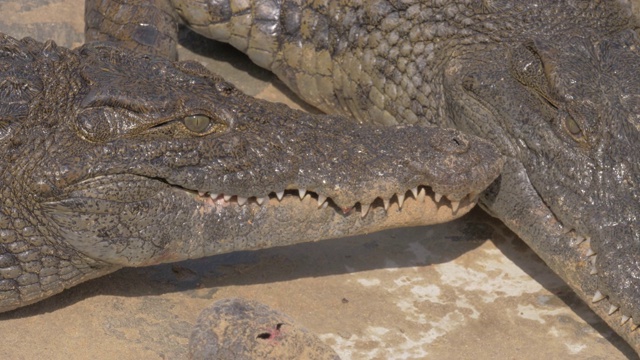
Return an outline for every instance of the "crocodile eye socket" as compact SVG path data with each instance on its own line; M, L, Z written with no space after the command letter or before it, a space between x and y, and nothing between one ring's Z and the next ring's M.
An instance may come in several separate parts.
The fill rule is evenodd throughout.
M509 65L510 71L513 77L522 84L532 89L545 99L549 105L555 106L552 97L551 87L546 73L542 56L537 51L535 44L522 44L510 50Z
M466 91L473 92L478 90L480 84L479 83L478 78L476 74L471 73L464 76L461 83L462 86Z
M211 120L208 116L204 115L192 115L184 117L183 121L186 128L191 131L198 134L202 134L208 131L211 124Z
M582 138L582 131L580 127L576 121L570 117L566 117L564 123L566 129L572 137L578 139Z
M524 85L538 89L545 81L545 77L542 60L532 47L528 45L523 44L510 50L509 64L512 75Z

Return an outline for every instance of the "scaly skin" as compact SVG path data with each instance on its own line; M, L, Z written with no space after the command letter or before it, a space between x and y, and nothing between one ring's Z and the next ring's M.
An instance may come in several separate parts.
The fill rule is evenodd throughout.
M248 360L260 359L265 360L297 360L302 359L325 360L336 360L340 358L332 349L317 338L314 334L295 324L294 320L283 314L255 301L240 299L225 299L216 302L210 307L202 311L189 341L190 359L197 360L219 359Z
M241 250L255 249L351 235L392 227L443 222L462 215L472 208L478 193L498 176L503 160L491 144L455 131L404 125L391 130L355 124L337 116L311 115L246 96L193 61L179 63L102 44L89 44L73 51L30 39L18 40L2 35L0 39L0 185L0 312L33 303L81 282L129 266L142 266ZM439 207L432 199L436 193L446 196Z
M153 3L132 1L117 5L120 17L114 16L114 6L89 0L87 11L87 34L90 39L113 39L140 50L173 56L178 21L201 34L228 43L247 53L254 62L273 71L305 100L329 113L350 114L359 121L389 125L426 123L455 128L491 140L507 159L502 176L482 197L481 205L517 233L601 316L638 351L640 347L640 332L633 331L640 322L640 191L640 169L637 156L640 150L640 43L634 30L629 3L622 1L434 1L420 0L398 1L231 1L157 0ZM150 6L159 9L153 19L143 17Z

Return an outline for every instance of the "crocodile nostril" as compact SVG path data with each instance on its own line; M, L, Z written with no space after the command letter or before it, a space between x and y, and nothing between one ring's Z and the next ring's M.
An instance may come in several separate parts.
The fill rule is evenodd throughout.
M267 332L263 333L262 333L257 336L257 338L262 339L270 339L272 335L271 333Z
M440 137L433 142L433 147L437 150L448 153L455 154L461 154L467 152L469 148L469 141L465 135L455 132L457 133L452 132L451 136Z

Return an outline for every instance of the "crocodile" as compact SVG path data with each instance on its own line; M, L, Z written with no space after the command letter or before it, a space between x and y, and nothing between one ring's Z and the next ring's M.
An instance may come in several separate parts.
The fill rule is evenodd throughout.
M326 360L339 360L338 355L328 346L306 329L297 325L293 319L256 301L237 298L219 300L200 313L189 342L190 358L194 360L201 359L223 359L246 360L262 359L267 360L294 360L303 359Z
M101 2L88 0L86 12L86 40L110 40L138 51L175 58L179 26L186 26L203 36L228 43L247 54L255 63L270 70L303 99L327 113L351 116L356 122L395 126L399 124L432 124L444 128L455 128L491 141L506 159L500 177L481 195L480 204L488 213L500 219L521 238L601 317L639 352L640 332L634 331L640 324L640 204L638 151L640 142L640 46L629 1L452 0L298 1L203 1L175 0Z
M127 266L144 266L243 250L249 250L365 233L392 227L438 223L462 216L475 205L479 193L499 175L503 161L492 143L454 130L403 124L391 130L379 126L357 124L341 116L311 114L247 96L196 62L176 62L98 42L72 50L27 38L20 40L0 35L0 143L3 159L0 163L0 311L7 311L42 300L77 284Z

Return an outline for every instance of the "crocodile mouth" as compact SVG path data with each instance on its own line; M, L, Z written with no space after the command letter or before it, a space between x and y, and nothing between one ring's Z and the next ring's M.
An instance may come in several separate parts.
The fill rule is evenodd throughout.
M466 196L458 201L452 201L425 186L419 186L385 198L378 197L364 205L357 201L348 207L339 206L336 201L318 192L296 189L273 191L262 197L243 197L236 194L212 193L188 189L161 179L129 174L117 174L88 179L71 186L63 196L44 203L42 209L65 239L65 244L88 257L119 266L145 266L244 250L250 250L332 238L338 238L400 227L428 225L450 221L465 214L475 206L476 196Z
M113 174L88 179L72 185L65 189L66 196L43 203L50 207L54 206L59 210L68 212L79 211L92 213L96 210L105 210L105 206L83 206L84 203L106 202L120 204L150 201L159 197L165 199L170 194L181 197L186 196L203 206L216 208L208 210L222 212L227 210L254 209L272 206L286 206L295 207L297 203L315 202L318 211L328 209L345 216L359 215L362 219L374 211L392 211L401 212L409 207L414 211L431 211L435 208L440 212L443 220L445 215L452 217L458 217L466 213L477 203L479 194L471 192L459 199L435 192L430 186L422 185L416 186L403 192L397 192L388 197L378 196L372 201L357 201L348 206L342 206L330 196L306 189L289 189L269 192L266 196L245 196L228 193L214 193L191 189L170 182L164 179L131 174Z
M316 192L303 189L288 189L270 193L264 197L256 196L248 197L232 194L196 191L180 188L188 193L196 200L209 205L223 208L231 206L238 207L250 207L277 206L283 204L289 205L292 201L297 200L301 202L315 202L318 209L332 209L336 212L346 215L358 215L364 219L372 210L382 209L386 212L390 210L400 211L407 206L418 206L422 203L428 202L435 205L439 208L449 208L452 215L457 214L460 209L475 205L478 200L478 194L469 194L459 200L453 200L444 195L434 192L431 187L420 185L401 193L397 193L388 198L378 197L370 203L357 202L351 206L344 207L339 205L330 197L322 195Z

